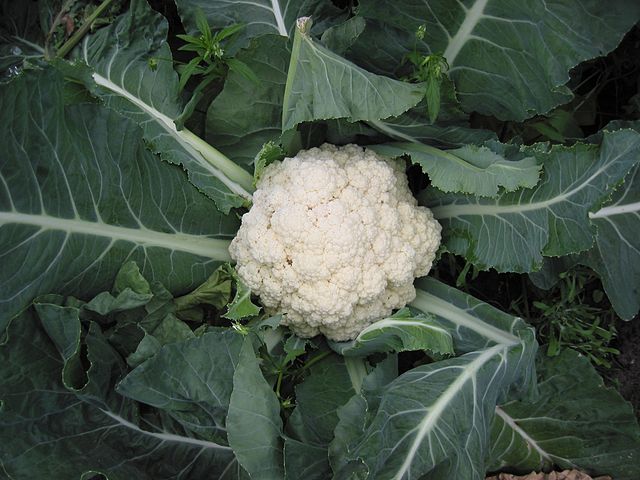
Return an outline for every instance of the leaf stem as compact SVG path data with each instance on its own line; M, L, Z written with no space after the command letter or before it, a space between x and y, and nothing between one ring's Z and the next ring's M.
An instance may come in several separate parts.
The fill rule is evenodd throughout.
M332 353L329 349L320 353L307 361L298 371L298 373L300 373L311 367L313 365L324 359L326 357Z
M283 100L282 115L282 130L284 131L292 127L287 125L290 114L290 102L293 79L294 80L298 64L300 53L303 32L307 23L308 23L310 29L311 20L307 17L298 19L294 35L293 43L285 88Z
M279 371L277 379L276 387L275 392L279 400L281 398L280 389L281 391L281 386L284 374L284 368L280 368Z
M231 160L219 151L202 139L187 129L177 130L177 135L198 150L204 159L209 163L221 171L231 180L239 185L249 193L254 191L253 180L253 176L243 168Z
M62 46L57 53L57 57L64 58L86 34L95 20L109 7L113 0L104 0L85 21L82 25Z

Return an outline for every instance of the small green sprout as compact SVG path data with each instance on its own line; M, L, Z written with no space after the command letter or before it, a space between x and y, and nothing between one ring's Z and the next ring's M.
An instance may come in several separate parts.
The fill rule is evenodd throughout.
M198 88L201 89L215 79L223 77L228 69L236 71L255 83L260 82L248 66L236 58L227 57L225 48L244 27L244 25L236 24L226 27L214 34L201 10L196 10L196 24L200 34L196 36L184 34L176 35L186 43L178 49L182 51L194 52L195 56L186 64L178 67L180 78L179 87L182 91L192 76L198 75L203 77L203 81Z
M441 99L441 93L440 89L443 78L449 68L447 61L443 55L438 53L433 53L426 55L419 53L417 49L417 40L424 40L428 28L424 24L419 26L415 33L416 42L413 51L405 55L405 60L408 60L414 67L413 73L406 78L408 81L425 83L425 96L431 124L435 122L439 114Z

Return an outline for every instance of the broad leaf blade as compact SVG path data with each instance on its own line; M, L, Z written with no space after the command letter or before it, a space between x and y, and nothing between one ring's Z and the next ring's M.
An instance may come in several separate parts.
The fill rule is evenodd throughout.
M239 363L233 377L233 391L231 395L227 421L229 442L240 463L252 478L280 480L284 475L283 470L282 421L280 417L280 404L274 392L263 376L250 339L245 337L240 354Z
M210 332L198 337L164 346L158 353L129 373L118 385L117 392L134 400L162 409L179 422L186 431L192 432L200 438L223 444L227 443L225 421L233 387L233 377L239 361L242 338L233 331Z
M597 271L600 276L607 295L616 311L623 319L632 319L640 309L640 234L640 167L635 167L607 205L590 216L591 221L597 227L596 244L593 250L585 255L585 262Z
M309 368L308 377L296 387L296 407L291 415L289 420L288 429L298 440L310 445L316 445L327 446L333 437L333 432L338 421L337 413L339 408L346 403L360 389L361 378L357 378L354 373L356 369L348 369L346 358L333 354ZM355 362L363 362L357 358Z
M56 345L46 334L33 310L29 309L13 321L8 330L8 343L0 345L0 358L4 367L0 372L0 433L3 472L16 479L43 478L85 478L91 472L100 472L112 480L139 479L143 480L204 479L217 475L227 480L239 478L237 463L228 447L182 435L168 425L145 424L142 429L137 404L113 393L113 384L124 372L122 361L104 339L94 323L86 335L87 354L90 365L87 385L78 390L65 388L61 382L61 371L66 364L58 352L68 350L64 337L58 336ZM59 322L65 321L66 327L80 330L80 320L61 311ZM49 318L51 324L56 318Z
M540 183L532 189L500 194L494 199L485 199L469 196L440 193L432 189L425 195L424 202L443 226L443 242L449 251L466 257L469 261L482 268L494 267L499 271L529 272L540 268L543 256L560 256L587 250L593 245L594 231L587 215L614 191L615 187L638 161L640 149L640 135L632 130L624 129L610 132L604 131L601 145L576 144L571 147L558 146L548 149L541 145L521 148L523 153L535 156L542 163L544 172Z
M238 45L233 45L234 49L245 44L247 40L264 34L276 34L286 37L292 37L295 24L295 20L299 17L305 15L313 17L319 31L323 31L326 27L342 16L342 10L334 6L332 2L320 2L313 0L257 0L250 2L238 2L199 0L176 0L179 12L186 29L193 34L197 34L196 13L199 10L203 12L210 27L215 30L234 24L245 25L239 34Z
M121 264L130 259L143 266L143 274L151 279L161 279L172 292L180 293L198 286L220 261L228 260L227 241L237 227L236 219L221 216L209 201L188 182L180 169L159 161L145 148L140 131L135 124L113 111L97 105L63 105L64 84L60 74L51 69L21 77L0 88L0 113L3 124L10 135L0 167L0 260L3 266L0 276L0 331L5 328L10 318L27 305L37 295L53 291L85 298L110 289Z
M288 480L324 480L332 477L332 472L330 467L326 448L305 444L290 438L285 438L284 453L285 477Z
M254 40L248 48L239 52L237 57L248 65L261 81L258 85L236 72L229 72L223 90L209 106L206 123L207 138L225 154L246 165L251 164L265 142L279 138L281 132L282 104L290 55L290 49L285 38L272 35L267 35Z
M418 297L411 305L434 315L453 336L457 351L476 349L459 357L436 362L409 370L381 388L364 392L364 400L352 400L347 407L352 414L364 416L339 425L339 444L345 452L342 457L332 450L332 464L343 467L337 478L349 478L346 473L352 469L368 471L370 478L418 479L429 473L431 478L442 480L451 478L482 479L486 471L484 455L488 444L489 430L496 404L511 389L531 390L534 377L533 365L536 351L534 332L521 321L454 289L432 279L422 279L418 285Z
M513 400L498 407L492 428L491 471L510 470L529 471L557 465L561 468L576 468L588 472L593 476L606 474L621 480L632 480L640 477L640 428L629 404L615 391L604 386L602 380L586 358L571 350L566 350L555 358L540 357L539 372L539 398L533 403Z
M525 322L473 297L430 277L426 277L416 280L416 299L409 305L425 313L433 315L440 325L450 333L453 339L455 351L459 353L466 353L485 349L493 345L500 344L514 345L519 342L517 332L527 328Z
M168 25L164 17L152 10L144 0L134 0L129 10L108 27L99 30L86 38L82 45L81 57L94 71L92 78L101 88L93 88L94 92L102 97L109 106L129 117L141 126L150 148L168 162L182 165L188 173L190 181L215 202L223 212L228 213L230 208L240 206L250 197L251 183L250 175L186 129L178 131L173 120L181 115L183 106L180 99L178 77L173 68L171 51L166 40ZM153 59L155 66L149 64Z
M412 315L408 309L402 309L392 316L373 323L363 330L352 342L329 342L330 346L338 353L345 356L367 356L373 353L382 352L397 352L417 350L426 350L439 354L453 354L453 341L450 333L439 325L431 316L423 315Z
M512 191L522 187L531 188L538 182L541 167L537 163L535 158L531 156L516 160L508 160L498 152L493 150L490 143L480 147L469 145L456 149L444 151L425 144L400 142L376 145L369 147L380 154L395 157L406 154L410 155L413 162L420 165L424 173L428 174L433 186L445 192L457 192L474 194L480 196L495 197L501 187L507 191Z
M362 459L369 468L373 478L398 478L417 479L447 460L449 464L444 476L438 478L483 479L485 473L484 454L493 411L499 398L521 375L520 369L531 362L533 338L515 346L499 344L482 351L416 368L403 374L377 394L378 408L368 428L352 454L353 459Z
M465 111L475 111L505 119L521 121L536 114L548 112L556 106L571 101L571 91L564 86L569 80L569 70L581 62L601 55L615 48L623 36L640 17L640 3L621 0L605 3L595 0L583 1L575 0L554 4L542 1L522 2L515 5L503 0L477 0L452 4L446 0L431 1L427 4L418 0L401 1L360 1L359 15L386 25L386 30L375 29L369 35L366 30L360 38L359 58L383 71L394 69L404 53L411 51L415 41L414 32L423 24L427 26L424 41L420 47L428 52L442 52L450 66L449 73L454 82ZM379 33L378 48L372 48L370 42L373 33Z
M411 84L372 74L339 56L312 40L309 31L311 19L304 17L299 19L294 39L284 98L282 129L287 130L302 122L323 119L345 118L353 122L360 120L376 120L399 115L417 104L424 95L424 87L419 84Z

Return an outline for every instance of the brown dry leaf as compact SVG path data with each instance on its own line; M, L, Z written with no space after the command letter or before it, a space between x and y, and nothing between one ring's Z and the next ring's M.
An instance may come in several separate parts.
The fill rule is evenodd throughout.
M608 476L602 476L593 478L585 473L575 470L566 470L561 472L553 472L546 474L533 472L527 475L521 476L517 476L512 474L502 473L496 476L488 477L485 480L612 480L612 478Z

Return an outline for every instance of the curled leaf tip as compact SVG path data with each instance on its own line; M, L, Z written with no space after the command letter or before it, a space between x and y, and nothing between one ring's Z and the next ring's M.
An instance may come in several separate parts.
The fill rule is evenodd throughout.
M298 30L301 34L307 34L310 32L312 24L312 18L309 16L305 16L307 17L302 17L298 18L296 22L296 26Z

